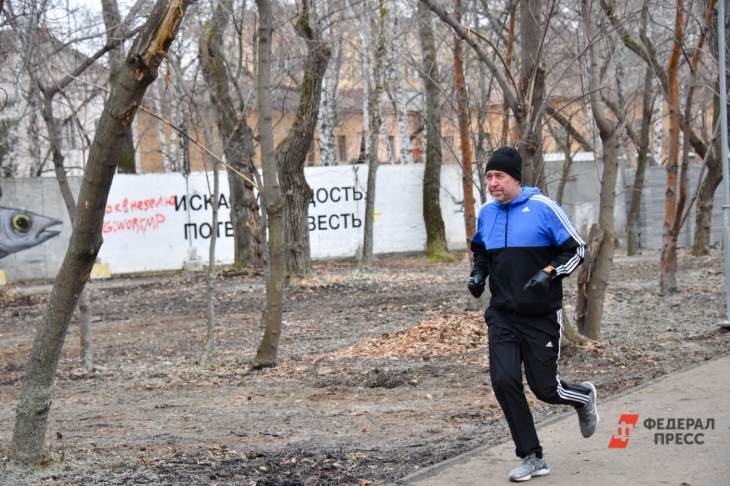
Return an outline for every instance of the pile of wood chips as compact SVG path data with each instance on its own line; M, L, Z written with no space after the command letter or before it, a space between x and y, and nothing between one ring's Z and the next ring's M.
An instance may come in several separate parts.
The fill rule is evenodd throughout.
M333 353L336 359L358 357L380 358L410 356L408 357L439 356L465 352L487 346L487 329L480 312L467 314L449 315L438 315L430 317L407 329L391 334L375 337L367 338L349 347Z

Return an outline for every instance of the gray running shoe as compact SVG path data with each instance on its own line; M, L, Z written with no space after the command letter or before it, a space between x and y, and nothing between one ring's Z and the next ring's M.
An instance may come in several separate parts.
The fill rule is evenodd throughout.
M533 453L523 459L521 465L511 470L509 477L510 481L519 482L530 480L534 476L543 476L549 474L550 470L543 458L539 458Z
M597 409L597 392L595 386L590 382L584 382L583 385L590 388L589 401L581 407L576 409L578 415L581 434L586 438L592 436L597 428L600 420Z

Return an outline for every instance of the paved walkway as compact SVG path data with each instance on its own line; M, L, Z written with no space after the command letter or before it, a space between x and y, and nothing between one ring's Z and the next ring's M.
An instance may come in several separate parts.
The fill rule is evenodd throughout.
M696 486L708 485L715 486L730 485L730 355L669 376L603 402L598 390L601 424L593 437L584 440L580 434L575 413L566 415L537 428L550 470L550 475L533 478L528 484L536 486L570 485L609 486L659 485ZM419 472L401 480L398 484L426 486L457 486L510 484L507 478L509 470L517 464L512 441L490 448L481 448ZM631 430L626 448L608 448L611 437L619 431L618 420L624 414L639 414L637 426ZM657 433L681 433L682 439L697 439L705 444L655 444ZM710 419L714 419L714 429L703 430L677 422L678 418L701 420L703 428ZM682 425L684 430L670 430L647 429L648 421L661 419L667 425ZM666 419L675 419L673 424Z

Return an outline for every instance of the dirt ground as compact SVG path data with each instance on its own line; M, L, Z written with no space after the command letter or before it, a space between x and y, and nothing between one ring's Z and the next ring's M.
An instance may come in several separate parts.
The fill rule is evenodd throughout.
M287 289L279 367L258 371L248 369L261 333L259 325L263 294L263 276L240 274L219 276L217 306L219 320L217 360L209 370L196 366L205 330L205 276L200 273L181 273L115 279L92 283L96 368L89 371L78 366L78 327L73 321L60 366L47 437L52 462L26 476L10 468L7 458L22 370L51 287L36 282L3 288L0 298L0 484L221 484L262 485L383 484L468 450L507 439L508 430L489 386L483 304L471 298L465 287L468 265L462 253L454 263L433 264L420 257L389 257L378 260L375 274L359 274L351 262L317 263L315 276ZM561 376L573 381L594 380L603 398L651 379L730 351L730 333L717 328L725 313L724 282L720 253L698 259L681 255L678 276L680 292L664 298L658 294L658 252L648 252L636 257L617 255L605 307L601 342L562 352ZM537 421L567 410L531 400ZM566 282L566 303L574 303L575 276Z

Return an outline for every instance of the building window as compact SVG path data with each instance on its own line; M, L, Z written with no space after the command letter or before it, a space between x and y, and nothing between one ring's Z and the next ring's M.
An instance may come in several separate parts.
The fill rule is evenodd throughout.
M347 162L347 144L345 135L341 135L337 137L337 146L338 160L341 162Z

